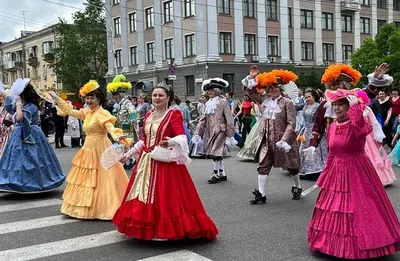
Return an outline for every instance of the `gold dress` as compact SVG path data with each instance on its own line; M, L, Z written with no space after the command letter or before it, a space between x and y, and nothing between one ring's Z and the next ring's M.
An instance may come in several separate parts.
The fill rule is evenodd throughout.
M100 163L100 158L103 151L112 144L107 135L107 131L115 140L122 134L122 130L114 128L115 118L107 111L100 106L92 110L88 108L77 110L73 110L71 105L60 98L56 98L59 115L69 115L84 120L83 128L86 134L84 146L80 149L72 161L72 167L67 177L67 185L63 195L63 203L61 209L62 213L69 216L82 219L94 219L111 220L122 201L128 182L128 178L122 164L118 163L109 170L105 170Z

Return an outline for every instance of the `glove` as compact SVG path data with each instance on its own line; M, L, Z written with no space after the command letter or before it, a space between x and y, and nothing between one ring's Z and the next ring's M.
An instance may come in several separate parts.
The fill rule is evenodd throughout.
M308 161L312 161L314 158L316 148L313 146L308 147L310 148L304 149L301 151L304 152L306 156L305 160Z
M349 95L347 98L348 101L350 106L353 106L359 103L357 98L353 95Z
M292 147L286 142L284 141L278 141L276 144L277 147L284 150L287 154L291 149Z
M20 96L16 96L14 99L17 106L18 104L21 105L22 104L22 100L21 100Z
M50 91L49 93L51 97L55 100L58 96L54 91Z

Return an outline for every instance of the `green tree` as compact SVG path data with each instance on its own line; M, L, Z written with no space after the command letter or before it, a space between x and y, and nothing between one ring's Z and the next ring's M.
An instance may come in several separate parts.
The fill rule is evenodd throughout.
M91 79L97 80L104 89L105 84L105 80L104 76L107 70L107 37L104 14L101 8L104 3L100 0L87 0L87 4L85 10L76 12L73 16L73 24L69 24L60 19L60 23L56 27L57 43L54 49L55 60L52 66L54 71L57 75L58 81L63 84L63 89L73 92L77 94L80 87Z
M383 25L375 39L369 38L364 41L360 48L355 51L351 56L351 62L352 66L360 71L363 76L361 81L366 82L367 80L367 75L375 70L375 67L384 62L388 63L390 69L389 74L395 77L395 81L394 85L398 85L400 80L399 78L400 74L400 29L398 29L394 23Z

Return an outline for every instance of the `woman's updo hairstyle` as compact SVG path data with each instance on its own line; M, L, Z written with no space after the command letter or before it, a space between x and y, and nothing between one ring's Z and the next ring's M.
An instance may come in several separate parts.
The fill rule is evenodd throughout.
M175 96L173 91L170 87L169 85L168 85L164 82L160 82L154 89L153 87L153 92L156 89L160 89L164 90L164 91L169 99L168 102L168 106L169 108L174 100Z

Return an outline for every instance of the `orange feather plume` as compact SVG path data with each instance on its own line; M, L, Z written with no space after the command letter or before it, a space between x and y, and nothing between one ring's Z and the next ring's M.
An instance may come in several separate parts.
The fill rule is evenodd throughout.
M290 82L290 81L295 82L298 78L298 76L294 73L290 71L286 70L273 70L270 72L276 76L274 77L280 78L283 82L283 84L286 84Z
M352 80L351 84L356 85L361 78L361 73L347 64L333 64L335 65L330 65L325 71L322 77L321 82L323 84L329 84L337 80L339 77L341 73L348 75Z

